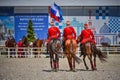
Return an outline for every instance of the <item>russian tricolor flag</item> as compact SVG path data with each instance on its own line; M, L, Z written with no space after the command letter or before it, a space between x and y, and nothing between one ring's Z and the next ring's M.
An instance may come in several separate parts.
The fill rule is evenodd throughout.
M56 4L54 3L50 8L50 17L55 19L57 22L61 22L63 19L62 15L62 11L60 7Z

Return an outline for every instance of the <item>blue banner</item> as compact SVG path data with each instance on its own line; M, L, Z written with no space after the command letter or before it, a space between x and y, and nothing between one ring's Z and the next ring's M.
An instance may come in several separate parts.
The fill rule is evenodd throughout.
M28 25L29 20L31 19L33 23L34 32L36 37L40 39L46 39L47 37L48 23L48 14L43 14L39 15L15 15L15 38L17 43L21 38L22 40L22 37L27 35L27 31Z

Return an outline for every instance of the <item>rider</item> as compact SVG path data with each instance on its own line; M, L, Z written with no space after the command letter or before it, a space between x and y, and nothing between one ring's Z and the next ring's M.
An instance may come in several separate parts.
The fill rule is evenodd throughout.
M67 21L66 23L66 27L64 28L63 37L63 51L66 55L68 60L70 70L75 71L75 60L71 58L73 57L69 56L70 55L66 53L65 44L66 40L68 44L71 44L71 39L72 41L72 43L75 44L76 42L76 33L73 27L74 26L70 26L70 21Z
M21 58L23 54L22 50L23 52L23 49L18 47L23 47L23 43L21 39L20 39L18 43L17 42L18 50L18 58Z
M47 42L49 43L51 39L58 38L60 38L60 32L59 28L54 25L54 22L51 22L50 24L51 26L48 30L48 37Z
M71 26L70 25L70 21L66 21L66 27L64 28L63 37L63 51L65 51L65 47L64 44L65 46L65 41L68 39L76 39L76 33L73 27Z
M49 43L52 39L56 39L60 38L60 32L59 28L54 25L54 22L51 22L50 24L51 26L48 30L48 36L47 43ZM55 61L53 58L54 56L50 55L50 60L51 68L56 71L57 71L58 68L59 70L59 60L57 54L55 54ZM53 63L53 64L52 65L52 63Z
M80 46L82 50L82 45L86 43L86 42L90 42L92 44L96 45L96 42L95 41L93 31L92 33L91 29L88 28L88 24L84 24L84 30L82 30L81 34L79 36L81 39L80 43L82 44ZM82 56L82 55L83 54L79 55Z

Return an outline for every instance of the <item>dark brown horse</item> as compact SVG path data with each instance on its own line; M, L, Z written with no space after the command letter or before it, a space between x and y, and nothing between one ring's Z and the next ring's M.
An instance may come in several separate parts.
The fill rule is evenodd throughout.
M77 43L75 39L69 39L65 41L65 53L67 57L69 65L70 71L75 71L75 60L79 65L80 61L80 60L76 55Z
M10 38L12 39L8 38L5 42L5 47L7 48L7 52L9 48L10 53L10 57L14 57L13 56L15 57L15 49L14 49L16 46L16 42L14 38Z
M28 47L29 45L29 43L26 36L23 36L22 40L23 44L23 47Z
M29 43L26 36L23 36L22 38L23 48L23 52L22 57L28 57L26 55L30 54L29 53L29 48L28 50L29 44Z
M48 44L48 49L50 56L50 61L51 69L54 71L58 71L59 67L59 55L61 55L61 51L60 53L61 48L61 44L59 39L51 39L49 43Z
M34 43L33 42L33 47L37 49L34 49L35 58L36 57L41 57L39 56L42 52L41 53L42 49L41 51L42 46L44 46L44 40L40 39L42 40L36 39Z
M9 36L5 42L5 47L10 47L10 39Z
M105 62L107 57L107 55L103 53L98 49L97 48L95 45L89 42L84 43L86 44L82 44L80 45L81 53L82 54L81 57L83 55L83 58L84 64L87 70L89 69L86 63L86 59L85 61L86 55L90 61L91 67L92 70L96 70L97 69L96 66L96 56L98 56L98 58L99 58L101 62ZM78 40L79 43L81 41L81 37L78 37L77 41ZM94 58L94 62L92 59L92 55Z

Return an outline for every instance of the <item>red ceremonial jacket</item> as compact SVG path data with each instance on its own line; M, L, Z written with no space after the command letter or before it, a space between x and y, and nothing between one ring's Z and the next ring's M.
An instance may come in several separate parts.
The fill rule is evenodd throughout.
M96 44L94 39L94 35L92 31L90 30L92 29L85 29L84 31L83 29L80 35L81 39L82 37L81 44L83 44L89 41L93 43L94 44Z
M76 33L73 27L72 26L68 26L64 28L64 30L63 34L64 40L71 39L76 39Z
M60 30L55 26L53 26L49 28L48 31L48 38L47 42L48 42L53 38L59 38L60 36Z
M17 45L19 46L17 47L23 47L23 42L21 41L19 41Z
M23 47L23 42L21 41L19 41L17 45L18 45L18 51L22 51L24 50L20 48L19 50L19 47ZM21 53L23 52L18 52Z

